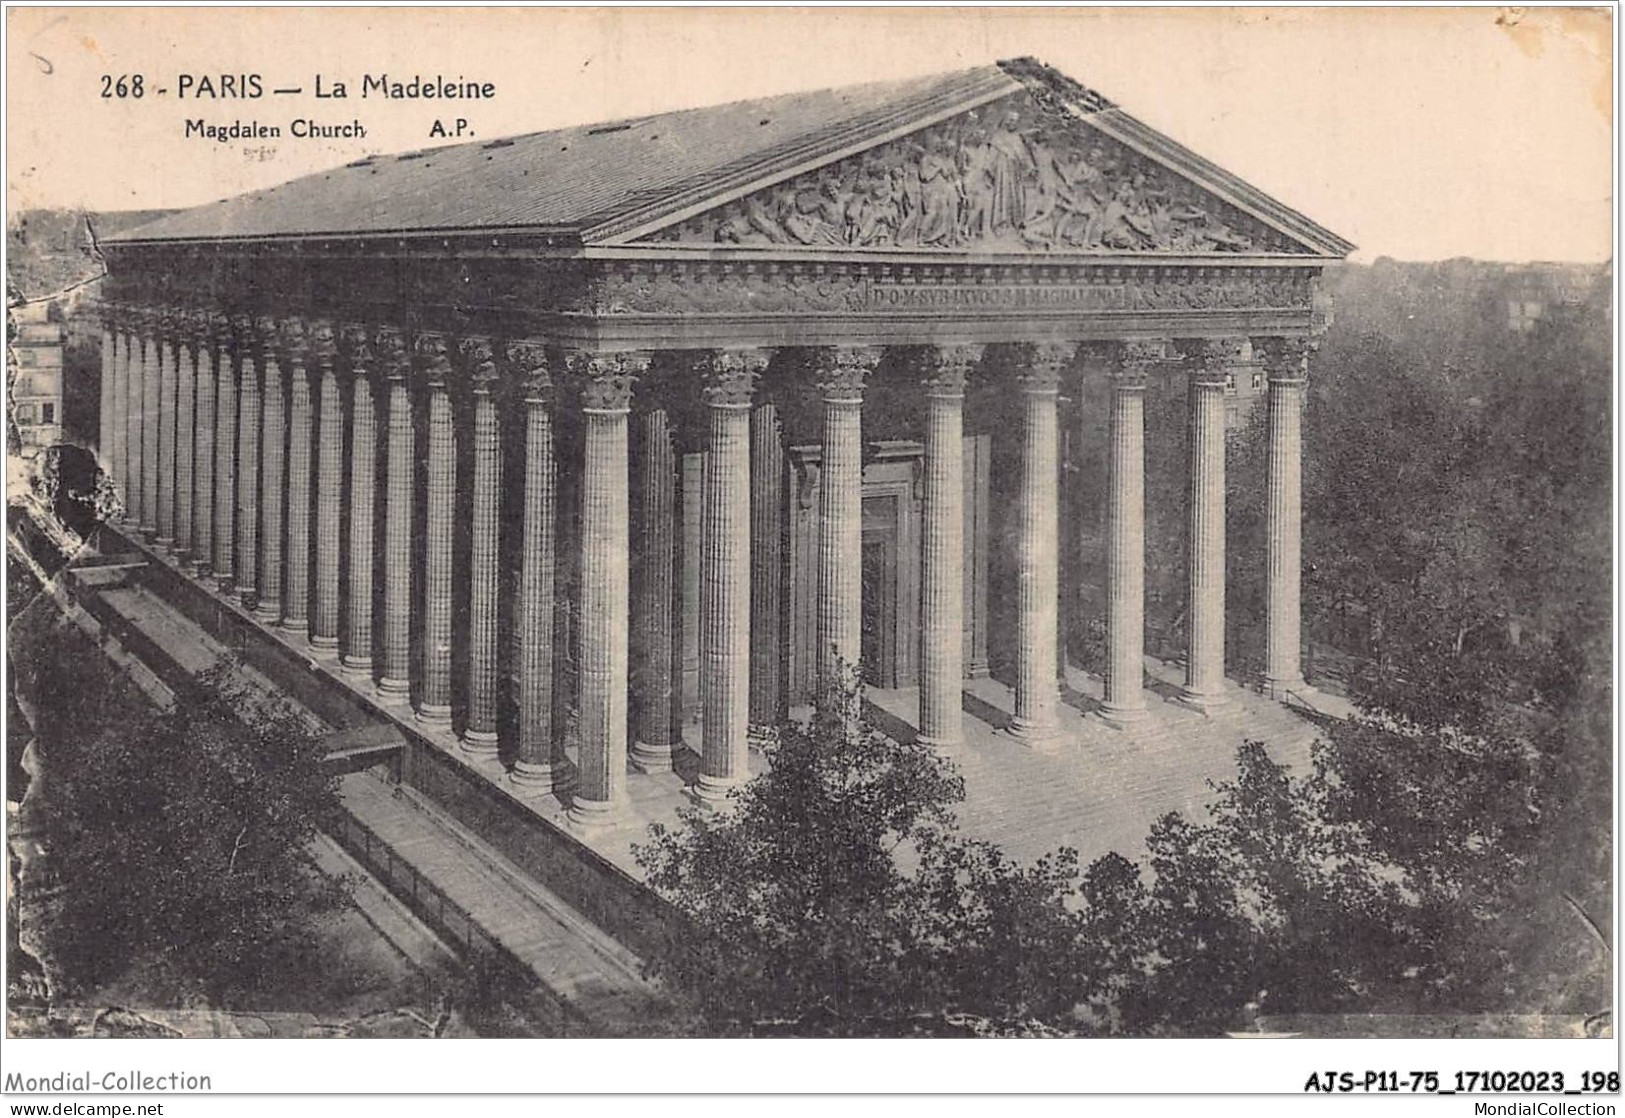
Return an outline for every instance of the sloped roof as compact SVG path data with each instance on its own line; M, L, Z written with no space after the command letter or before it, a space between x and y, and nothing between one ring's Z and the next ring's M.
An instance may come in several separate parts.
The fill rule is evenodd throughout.
M588 242L815 162L851 153L1027 88L1037 88L1093 125L1220 193L1327 256L1344 256L1353 245L1134 119L1092 91L1029 58L937 75L772 97L357 160L346 166L184 211L102 239L108 244L513 231L551 233Z

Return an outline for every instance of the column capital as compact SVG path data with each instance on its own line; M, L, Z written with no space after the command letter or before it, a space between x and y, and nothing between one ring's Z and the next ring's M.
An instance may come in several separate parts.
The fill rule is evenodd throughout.
M211 343L213 330L210 316L205 310L188 308L180 313L181 322L178 337L196 355L207 351Z
M820 351L815 374L817 386L828 403L861 403L866 379L878 365L883 351L878 347L866 346L826 347Z
M98 304L97 309L101 326L104 331L113 332L123 329L127 310L123 304L105 301Z
M297 317L290 317L279 320L276 325L275 343L280 355L291 368L303 369L308 351L308 335L305 321Z
M587 353L578 351L568 360L572 370L585 379L582 388L582 405L587 411L629 412L634 382L641 379L649 363L649 354L640 352Z
M1175 343L1181 359L1186 365L1193 384L1211 387L1224 387L1230 369L1240 358L1241 338L1181 338Z
M984 347L980 345L930 346L925 356L922 383L928 397L948 398L963 397L970 372L981 359Z
M359 375L369 375L377 358L369 331L364 324L352 322L342 324L338 333L338 341L347 355L352 371Z
M762 350L723 350L709 351L701 362L702 390L703 399L708 406L716 408L747 408L751 406L756 381L767 366L767 356Z
M221 312L214 311L208 313L206 317L210 343L222 350L233 345L236 337L232 320L229 316Z
M526 401L530 403L546 403L550 397L553 386L547 349L543 342L528 339L508 342L503 355L519 379L519 386Z
M412 353L416 363L416 367L424 383L432 389L446 389L452 370L445 335L433 332L417 333L412 340Z
M337 354L337 347L334 326L329 320L317 319L310 323L307 339L308 343L308 353L314 365L323 370L330 368Z
M1065 344L1043 343L1020 346L1017 364L1016 380L1025 392L1032 393L1058 392L1062 374L1074 359L1076 348Z
M489 396L498 385L500 378L496 367L494 350L490 338L483 336L469 336L460 340L458 345L459 353L467 366L472 390L477 396Z
M258 352L272 354L279 347L279 325L277 320L270 316L257 316L251 320L250 330L254 338L254 344Z
M1316 346L1314 339L1298 336L1262 336L1251 339L1254 351L1262 361L1271 382L1300 383L1306 380L1308 359Z
M1146 386L1146 379L1152 367L1165 363L1167 359L1167 343L1161 340L1136 340L1116 343L1107 343L1102 351L1108 362L1108 371L1115 387L1122 390L1135 391L1143 390Z

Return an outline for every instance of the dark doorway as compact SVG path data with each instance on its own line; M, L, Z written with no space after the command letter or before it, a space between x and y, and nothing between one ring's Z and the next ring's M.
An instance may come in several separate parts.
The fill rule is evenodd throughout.
M899 546L896 501L890 498L869 498L863 504L862 552L862 652L864 681L870 685L883 688L900 687L898 656L898 576Z

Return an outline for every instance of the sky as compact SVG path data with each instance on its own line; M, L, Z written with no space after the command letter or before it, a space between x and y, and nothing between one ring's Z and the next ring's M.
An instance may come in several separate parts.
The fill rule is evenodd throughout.
M94 210L184 207L267 186L370 154L430 147L432 122L464 116L479 139L790 91L914 76L1029 54L1054 65L1150 124L1360 246L1353 258L1603 261L1611 254L1612 23L1607 9L1486 8L887 9L8 9L7 34L7 212L35 206L84 206ZM363 74L434 75L495 83L496 97L478 102L408 102L356 97ZM299 87L303 93L249 99L177 100L180 79L258 74L265 89ZM225 123L240 119L284 126L283 140L221 143L184 135L187 119ZM366 138L293 141L286 126L300 116L331 124L360 120ZM104 97L103 79L140 73L144 97ZM317 76L348 84L350 100L317 99Z

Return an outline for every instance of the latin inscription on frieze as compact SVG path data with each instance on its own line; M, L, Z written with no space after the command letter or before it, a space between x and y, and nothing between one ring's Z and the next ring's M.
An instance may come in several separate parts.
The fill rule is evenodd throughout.
M867 287L867 307L871 310L893 310L961 312L1041 312L1047 310L1112 311L1247 308L1251 309L1303 307L1307 295L1291 280L1200 283L1185 282L1169 283L1014 285L874 282Z

